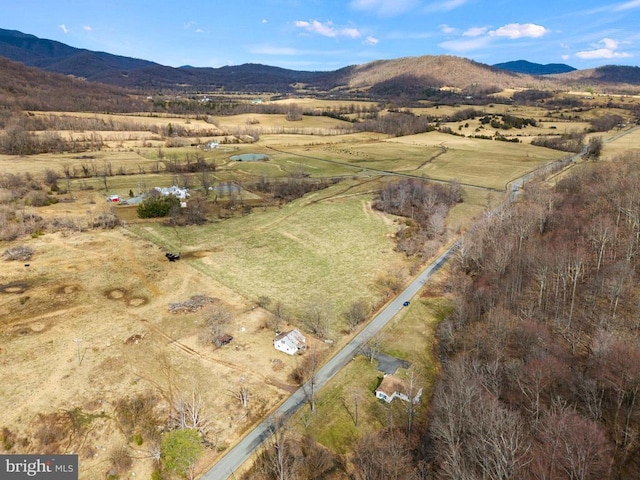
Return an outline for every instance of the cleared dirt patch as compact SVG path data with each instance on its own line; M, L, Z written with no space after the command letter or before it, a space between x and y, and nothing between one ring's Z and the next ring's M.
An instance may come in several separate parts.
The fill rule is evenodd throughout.
M31 335L32 334L41 333L47 330L48 325L43 322L35 321L36 322L23 323L14 325L9 329L9 333L19 336Z
M79 291L80 287L76 285L63 285L59 287L58 287L55 292L62 295L67 295L75 293Z
M213 254L215 252L212 250L200 250L202 251L197 251L182 253L181 256L183 259L190 258L202 258L207 257Z
M135 307L139 307L145 305L149 303L149 299L145 297L133 297L129 299L126 302L128 306Z
M109 299L115 300L119 300L124 298L127 292L121 289L113 289L105 292L105 296Z
M21 294L27 291L31 286L28 282L14 282L8 284L0 285L0 293L17 294Z

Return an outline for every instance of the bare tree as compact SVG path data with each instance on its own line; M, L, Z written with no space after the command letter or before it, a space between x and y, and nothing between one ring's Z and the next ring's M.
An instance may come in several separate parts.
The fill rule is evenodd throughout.
M406 384L406 393L409 398L409 401L404 402L406 417L406 426L407 436L410 437L413 431L414 424L418 409L418 405L422 391L420 376L419 378L415 371L412 367L409 371L408 378Z
M297 471L299 467L294 447L295 443L292 441L291 434L287 421L281 416L276 415L271 417L270 436L266 443L266 446L259 461L259 468L263 469L270 478L275 478L278 480L293 480L297 478Z
M232 396L238 400L241 404L244 409L248 408L249 400L251 396L250 390L248 386L244 384L241 384L234 390L230 392Z
M327 338L330 331L332 320L332 306L326 299L316 299L306 304L301 315L302 322L310 332L322 339Z
M223 306L219 304L215 304L208 308L206 313L205 328L201 331L200 338L201 343L205 345L213 343L214 346L219 347L225 344L226 335L224 330L233 318L232 313Z
M363 355L368 359L371 364L373 361L381 350L384 341L383 336L377 335L365 343L360 350Z
M362 300L354 300L343 314L343 317L347 326L349 327L349 330L353 330L360 324L365 321L369 314L371 309L369 305L366 301L361 299Z
M201 435L206 436L210 424L209 420L204 413L204 404L201 394L196 388L192 388L189 393L180 392L176 398L173 404L169 422L172 428L181 429L196 429Z
M409 478L411 467L410 447L404 435L394 427L365 434L358 442L354 449L353 460L356 476L360 480L397 480Z
M286 318L286 309L284 305L281 301L277 301L273 306L272 311L273 316L269 320L271 327L275 334L280 333L280 327L282 323Z

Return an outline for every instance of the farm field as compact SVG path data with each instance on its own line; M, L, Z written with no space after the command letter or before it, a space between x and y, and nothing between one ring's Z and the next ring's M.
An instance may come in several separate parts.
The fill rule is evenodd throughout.
M195 268L240 294L249 302L263 296L282 302L294 312L309 302L324 299L333 303L336 315L354 298L363 298L372 303L377 304L376 293L372 287L375 279L389 270L406 268L407 262L394 251L393 236L398 227L392 219L370 208L370 194L351 193L351 185L341 183L321 192L317 192L283 207L244 217L178 231L155 223L132 225L130 230L168 250L181 252Z

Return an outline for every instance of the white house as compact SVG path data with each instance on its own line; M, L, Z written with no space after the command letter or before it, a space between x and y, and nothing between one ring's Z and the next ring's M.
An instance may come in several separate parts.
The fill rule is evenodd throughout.
M274 339L274 348L290 355L294 355L303 350L306 346L306 340L303 334L299 330L294 328L293 330L279 334Z
M175 195L178 199L182 200L186 200L190 195L187 189L178 187L174 185L170 187L154 187L158 192L165 196L170 195Z
M399 398L405 401L410 401L415 404L419 403L422 393L422 388L416 391L411 401L409 396L409 395L413 394L409 385L403 380L393 375L389 374L390 375L385 375L379 387L375 391L376 398L383 400L388 403L391 403L395 398Z

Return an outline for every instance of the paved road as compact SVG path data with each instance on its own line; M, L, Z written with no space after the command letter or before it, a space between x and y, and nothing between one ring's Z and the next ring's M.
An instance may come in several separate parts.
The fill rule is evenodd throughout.
M458 246L456 242L444 252L417 276L406 289L394 299L342 349L318 371L315 377L315 390L320 389L358 353L360 349L394 317L403 307L403 303L412 299L432 275L441 268ZM205 480L221 480L229 478L235 470L239 468L271 434L271 419L266 419L249 432L241 441L232 448L205 474L201 478ZM310 384L305 384L299 389L277 409L274 415L284 418L288 417L294 413L307 402L307 393L310 389Z

